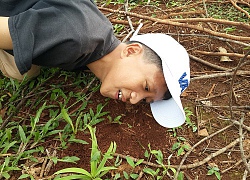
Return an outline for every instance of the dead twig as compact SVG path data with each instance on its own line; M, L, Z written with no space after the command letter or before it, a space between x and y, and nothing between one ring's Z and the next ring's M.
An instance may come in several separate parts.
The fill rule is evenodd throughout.
M237 167L240 163L242 163L243 160L241 159L238 161L232 166L226 169L221 171L222 174L225 173L233 168ZM246 159L249 159L250 157L250 153L247 157L246 155Z
M233 147L239 142L239 138L238 138L226 146L215 152L211 154L201 161L190 164L182 165L183 166L177 165L164 165L165 167L170 168L170 167L175 168L185 169L189 169L198 167L202 165L203 165L208 162L213 158L223 153L229 149ZM161 165L146 161L143 161L142 163L152 167L161 168L163 168L162 165ZM119 156L121 158L126 159L127 156L122 154L116 153L114 153L113 156L117 157ZM138 162L139 160L140 159L136 158L130 156L131 160L135 162Z
M171 21L176 22L183 23L183 22L187 23L185 22L211 22L219 24L225 24L231 26L235 26L242 27L246 29L250 30L250 25L246 23L234 21L231 21L223 19L207 18L187 18L183 19L174 19Z
M248 12L244 10L240 7L237 5L237 0L236 1L234 0L230 0L230 1L234 7L238 10L242 12L249 18L250 18L250 16Z
M234 109L235 111L238 110L242 110L240 111L244 110L249 111L250 110L250 106L233 106L231 107L233 111ZM229 110L230 108L230 106L221 106L207 105L201 105L204 107L215 108L219 108Z
M42 178L44 175L45 168L47 163L48 159L46 156L45 158L41 168L40 175L39 177Z
M129 25L131 30L134 31L134 28L130 17L128 16L127 15L127 19L129 23ZM124 5L125 11L128 12L128 0L125 0Z
M233 97L232 99L233 95L233 87L236 77L237 73L239 69L242 65L243 63L247 58L250 53L250 49L245 55L244 58L240 59L240 60L236 68L234 68L234 71L232 77L230 86L231 88L230 87L229 100L229 106L232 107L233 103ZM231 119L233 119L232 110L232 108L230 108L230 113Z
M232 53L228 53L216 52L212 52L202 51L196 50L195 52L203 55L214 56L226 56L233 57L242 58L246 56L244 54ZM250 55L249 55L245 58L250 58Z
M247 178L248 172L247 168L244 172L242 180L246 180ZM250 160L248 163L248 167L250 167Z
M189 34L185 33L181 34L177 33L179 34L175 33L165 33L172 36L190 36L201 37L206 38L219 40L225 42L229 42L244 46L249 47L250 47L250 44L243 42L234 40L221 37L211 35L201 34Z
M52 167L53 163L52 159L50 159L47 165L44 170L44 175L47 176L50 171ZM49 149L46 149L47 156L50 158L51 157L56 157L57 151L55 150L54 149L52 154L49 154L51 153L47 150Z
M182 12L174 13L170 13L166 16L163 18L167 18L179 16L180 18L180 16L189 15L194 15L203 14L204 12L204 10L199 10L201 11L198 10L196 11Z
M239 134L240 138L239 136L240 141L239 141L241 156L243 162L245 166L247 171L250 172L250 167L248 163L247 162L243 147L243 137L244 139L242 126L244 119L244 115L242 112L242 116L240 120L239 130Z
M122 14L126 16L128 15L131 16L147 20L161 24L171 25L179 27L188 28L194 29L203 32L205 32L211 35L222 37L235 40L242 41L249 41L250 39L250 37L237 36L224 33L216 32L206 28L199 26L186 23L184 23L176 22L175 20L171 19L162 19L145 16L135 13L123 11L110 9L109 8L99 7L100 10L115 13Z
M233 124L232 124L230 125L229 125L219 130L208 136L204 138L198 142L193 146L192 147L184 156L181 161L178 167L176 173L175 178L176 180L180 171L183 167L184 166L183 163L184 163L186 159L193 150L199 145L205 141L222 132L233 126ZM239 142L236 143L236 139L233 144L235 143L236 144ZM213 156L212 154L209 156ZM237 140L238 141L239 141L239 139ZM210 160L209 157L208 159Z
M234 75L234 72L220 72L222 73L217 73L206 75L201 75L196 77L192 77L191 79L192 81L197 80L212 78L223 77L230 76L230 77ZM250 71L239 71L235 74L238 75L250 75Z
M235 120L231 120L234 124L239 125L240 125L246 130L250 132L250 127L245 125L245 124L242 123L241 125L239 122Z
M230 69L223 67L222 67L211 63L204 60L193 55L189 54L189 56L191 59L203 64L218 70L221 70L226 71Z

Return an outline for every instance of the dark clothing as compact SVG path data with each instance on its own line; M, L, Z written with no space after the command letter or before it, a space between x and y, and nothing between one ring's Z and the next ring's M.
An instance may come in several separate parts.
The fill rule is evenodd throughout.
M98 9L93 1L89 0L0 0L0 16L10 16L9 21L9 27L11 36L13 43L13 53L16 64L21 74L23 74L29 70L32 64L49 67L59 67L68 70L76 70L81 69L88 64L99 59L114 50L120 42L113 34L113 26L109 21Z

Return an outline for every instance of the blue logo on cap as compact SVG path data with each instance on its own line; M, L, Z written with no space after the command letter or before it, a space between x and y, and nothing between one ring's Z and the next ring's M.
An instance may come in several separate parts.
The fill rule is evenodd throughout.
M188 86L188 79L183 79L188 75L186 74L188 73L184 72L178 81L180 85L181 90L182 88L181 92L183 92Z

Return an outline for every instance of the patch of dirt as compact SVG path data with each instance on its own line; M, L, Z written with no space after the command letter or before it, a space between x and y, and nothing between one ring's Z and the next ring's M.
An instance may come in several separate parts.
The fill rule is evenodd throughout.
M176 26L169 24L151 22L149 18L143 20L143 16L152 17L163 19L167 18L171 19L182 16L189 18L194 17L204 17L204 8L201 1L193 1L193 5L189 3L190 8L185 9L177 8L173 8L165 10L165 5L161 5L157 8L150 6L140 6L133 9L132 11L142 16L142 17L130 16L137 27L136 23L142 18L144 25L139 33L159 32L169 34L176 39L187 49L189 54L196 57L196 59L192 57L190 62L192 79L190 85L182 97L183 106L189 108L195 116L191 116L191 120L198 128L196 132L192 132L193 129L184 124L181 128L176 129L177 137L174 138L172 129L167 129L162 127L153 119L149 105L144 104L134 105L128 105L111 99L102 111L109 111L113 118L122 114L121 124L110 123L108 119L96 125L96 133L99 147L103 153L107 150L111 142L116 142L117 146L117 153L123 155L128 155L135 158L146 160L144 153L148 148L149 143L152 150L161 150L164 156L164 163L167 164L167 158L171 156L171 165L179 165L184 155L177 156L177 152L172 150L172 146L176 142L178 137L184 137L186 141L191 147L206 137L199 135L204 129L210 135L233 123L229 120L231 113L229 109L230 102L232 102L232 110L233 120L238 121L242 118L242 113L244 113L244 124L249 127L250 125L249 100L250 96L249 89L250 85L249 80L249 65L247 64L239 69L248 72L235 78L233 87L232 87L232 75L212 77L205 78L205 75L213 75L224 71L216 67L212 67L211 63L220 67L231 69L236 67L241 59L234 54L240 54L244 55L247 51L243 43L249 43L249 40L236 42L219 39L207 32L182 26ZM204 180L216 179L215 175L207 176L208 165L215 164L219 167L222 178L224 180L230 179L235 180L241 179L246 168L243 163L236 163L242 159L238 142L215 157L216 152L222 149L239 138L239 125L233 125L224 131L204 141L195 147L185 160L183 166L190 165L190 166L180 170L185 173L185 179L191 180L195 179ZM49 174L51 175L58 170L68 167L80 167L88 170L90 169L90 135L82 132L78 132L77 138L87 141L89 145L84 145L73 143L68 144L68 148L64 150L58 150L56 154L60 157L69 156L76 156L81 159L76 164L59 162L53 166ZM223 29L231 25L226 23L191 21L188 24L202 27L220 33L224 32ZM227 52L235 55L229 56L232 61L224 62L220 61L220 55L202 54L205 52L218 52L219 47L227 48ZM112 23L117 21L117 16L123 17L121 22L126 25L124 32L130 32L126 17L121 13L112 13L108 16ZM237 26L236 30L227 34L245 37L250 37L250 31L243 26ZM97 92L91 97L91 106L95 107L100 103L106 103L106 99ZM192 7L198 9L202 9L202 14L195 10L194 14L185 14ZM249 141L249 129L244 135L246 142ZM222 6L230 4L227 0L223 3L217 2L218 6ZM105 7L111 9L118 9L118 5L110 5ZM128 34L119 34L118 37L122 40ZM141 179L152 179L148 175L144 174ZM56 142L50 142L47 148L52 148ZM201 59L211 64L205 64L197 59ZM230 91L233 88L233 96L230 98ZM123 165L124 170L129 170L128 166ZM149 161L156 164L154 157ZM150 165L143 164L141 168L145 167ZM205 159L211 157L210 161L205 161ZM106 14L111 13L101 9ZM171 178L164 176L166 180ZM124 165L127 160L123 159ZM57 76L55 78L52 82L57 80ZM246 149L245 154L250 151Z

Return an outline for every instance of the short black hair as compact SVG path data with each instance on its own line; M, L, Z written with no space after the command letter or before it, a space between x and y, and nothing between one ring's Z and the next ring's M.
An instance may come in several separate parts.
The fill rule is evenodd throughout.
M136 41L127 41L126 44L138 43L142 45L144 50L144 54L143 55L145 61L149 63L155 64L157 67L163 71L162 66L162 61L161 59L156 52L151 49L151 48L140 42Z

